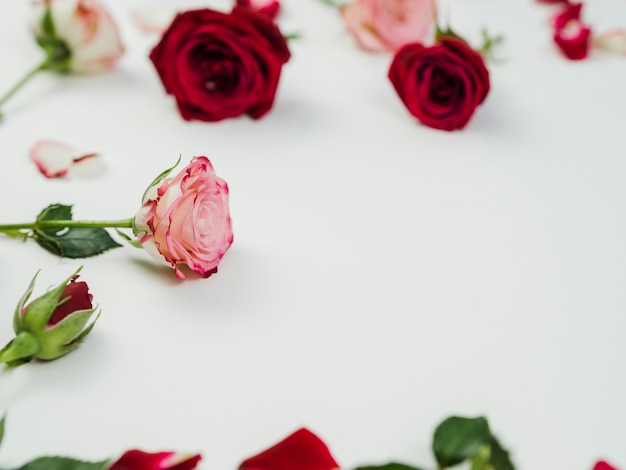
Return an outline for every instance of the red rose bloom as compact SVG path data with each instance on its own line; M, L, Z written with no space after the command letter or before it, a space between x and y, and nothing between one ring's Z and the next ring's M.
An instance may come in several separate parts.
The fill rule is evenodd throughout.
M445 37L433 46L427 47L420 43L409 44L400 49L395 56L391 65L388 76L400 98L412 115L425 125L438 129L450 131L463 128L471 118L477 106L483 102L490 89L489 73L480 54L473 50L462 40L451 37Z
M291 57L286 41L278 29L267 16L247 8L235 7L230 14L207 9L187 11L177 15L150 56L168 94L172 94L175 98L182 117L187 120L217 121L246 113L256 120L266 114L272 107L283 64Z

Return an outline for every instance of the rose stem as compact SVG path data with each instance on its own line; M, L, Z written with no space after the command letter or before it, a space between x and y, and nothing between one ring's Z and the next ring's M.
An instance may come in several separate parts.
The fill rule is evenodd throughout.
M128 219L126 219L107 221L91 221L69 220L43 220L30 223L0 224L0 232L19 230L24 229L73 228L132 228L133 217Z
M6 103L17 91L39 72L46 69L48 65L48 61L47 59L31 70L25 75L10 89L0 99L0 107Z

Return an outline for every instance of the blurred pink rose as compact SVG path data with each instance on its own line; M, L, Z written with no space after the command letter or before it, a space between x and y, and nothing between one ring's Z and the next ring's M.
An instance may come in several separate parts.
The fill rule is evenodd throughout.
M226 182L216 175L210 162L205 156L194 157L189 165L173 178L160 178L149 187L144 196L142 207L134 218L135 232L142 246L157 259L164 261L174 267L176 275L179 279L185 279L185 275L178 268L178 264L185 264L193 271L205 278L216 272L219 262L232 243L233 237L228 202L228 188Z
M413 42L422 42L431 30L434 24L436 9L434 0L355 0L354 2L341 8L342 17L349 31L354 37L361 48L370 51L396 51L404 45Z
M279 12L280 4L278 0L236 0L236 4L243 7L250 8L255 11L262 13L268 16L272 19L276 18Z
M101 4L94 0L36 0L34 5L35 11L34 33L41 46L46 48L60 40L68 50L69 54L68 70L76 72L91 72L112 67L124 52L117 26L109 13ZM46 21L46 12L49 7L52 21L52 31Z

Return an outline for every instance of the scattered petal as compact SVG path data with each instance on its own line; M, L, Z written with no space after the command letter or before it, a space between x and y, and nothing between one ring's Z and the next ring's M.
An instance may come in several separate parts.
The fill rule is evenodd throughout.
M553 39L564 55L571 60L581 60L586 58L590 47L591 31L589 27L582 23L581 16L582 3L568 3L560 13L555 16L553 21L554 29L554 34Z
M617 470L617 468L611 465L605 461L599 461L594 465L593 470Z
M197 454L181 454L173 452L167 452L149 453L134 449L126 452L116 461L106 469L109 470L191 470L196 468L201 459L201 455Z
M626 30L622 29L617 29L594 36L594 44L601 49L608 51L626 55Z
M167 29L176 15L176 10L162 5L160 6L150 5L134 9L131 13L132 20L141 31L147 33L156 33L161 34Z
M241 463L239 470L339 470L339 466L331 454L325 443L317 436L307 429L303 428L296 431L275 445L256 455L247 459Z
M56 178L65 176L73 167L82 166L86 163L99 155L98 153L86 152L66 144L51 140L40 140L31 148L30 157L42 174L48 178Z

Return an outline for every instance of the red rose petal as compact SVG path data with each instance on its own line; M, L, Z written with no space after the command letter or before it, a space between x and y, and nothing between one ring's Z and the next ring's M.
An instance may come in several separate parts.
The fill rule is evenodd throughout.
M174 452L167 452L149 453L134 449L126 452L106 470L192 470L196 468L201 459L200 454L190 455L179 454Z
M615 467L614 467L605 461L599 461L594 465L593 470L619 470Z
M290 435L280 442L255 456L248 458L240 465L239 470L332 470L339 469L339 465L332 456L326 444L318 437L309 430L303 428Z

